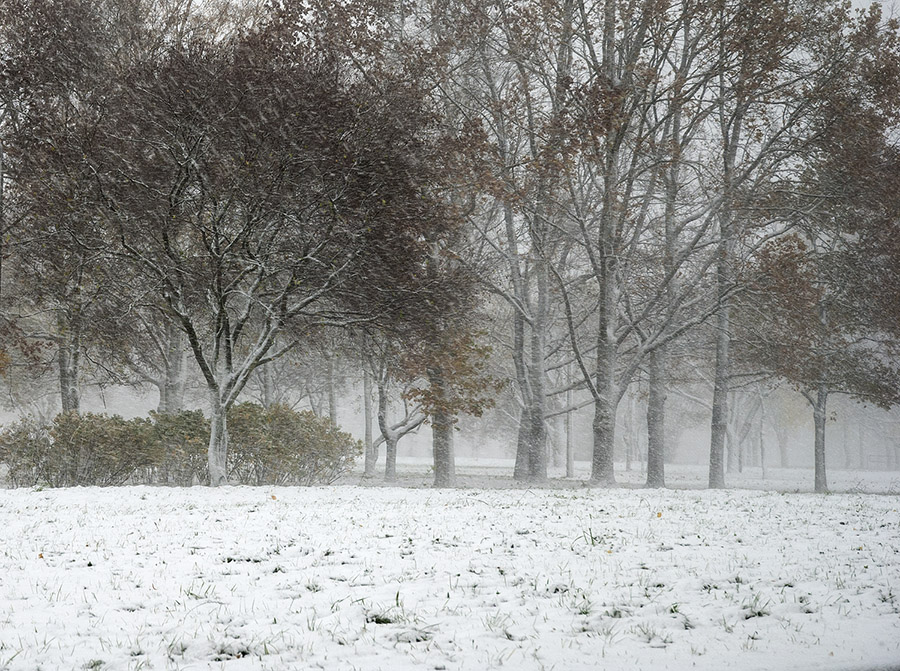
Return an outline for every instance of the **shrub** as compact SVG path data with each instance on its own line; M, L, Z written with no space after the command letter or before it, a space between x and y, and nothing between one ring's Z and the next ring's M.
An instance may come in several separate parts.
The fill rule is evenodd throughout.
M80 416L74 413L63 413L55 417L49 431L52 440L53 468L47 483L53 486L90 485L106 486L122 484L129 480L138 469L152 466L160 461L162 456L160 444L155 440L152 423L147 419L126 420L116 415L111 416L88 413Z
M148 480L156 483L188 486L196 482L208 482L208 468L207 455L210 427L209 422L199 410L168 414L150 413L154 425L156 441L160 444L162 459L152 470Z
M51 439L46 426L40 424L32 417L27 417L4 429L0 434L0 463L4 463L7 468L6 480L13 487L30 487L49 482L49 474L52 470L51 461Z
M199 410L173 414L151 413L151 419L125 420L119 416L68 413L58 415L50 425L42 425L32 418L26 418L9 426L0 433L0 462L7 465L7 481L12 486L118 485L128 482L186 485L208 481L207 454L210 424ZM297 412L285 406L267 408L251 403L243 403L233 407L228 414L230 441L228 463L230 480L243 484L289 484L306 485L332 482L350 468L363 446L326 419L307 411Z
M151 465L160 458L151 423L145 419L125 420L118 416L67 413L58 415L50 425L42 425L32 418L25 418L7 427L0 435L0 458L8 467L7 480L11 486L26 486L45 485L54 487L78 485L111 485L122 484L130 479L137 469Z
M229 450L229 478L243 484L291 484L306 485L332 482L348 470L362 450L361 443L348 434L339 430L331 421L308 411L297 412L283 405L277 405L267 408L251 403L235 405L229 412L227 420L230 439Z

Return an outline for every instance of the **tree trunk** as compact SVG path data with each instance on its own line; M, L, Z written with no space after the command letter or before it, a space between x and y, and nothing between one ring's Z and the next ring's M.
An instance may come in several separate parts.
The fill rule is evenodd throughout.
M2 289L3 285L2 274L4 250L4 242L6 237L5 220L5 150L2 140L0 140L0 296L2 296ZM0 314L5 309L0 299Z
M276 397L275 390L275 386L273 378L273 372L271 364L265 364L258 369L262 388L262 405L266 408L272 407L275 403Z
M565 460L565 417L562 415L557 415L554 420L554 429L552 445L552 465L557 468L563 465Z
M531 431L529 432L530 440L528 447L528 481L535 483L547 481L547 446L548 438L545 418L546 400L545 390L546 370L546 341L548 298L548 261L542 258L537 260L535 270L538 295L531 338L531 363L529 370L531 376L532 404L530 410Z
M455 462L453 450L453 422L451 416L443 412L435 412L432 418L433 442L434 474L434 486L439 488L444 487L451 487L455 485Z
M372 382L371 375L368 371L364 371L363 380L363 400L365 427L364 442L364 458L365 462L364 469L364 477L374 477L377 459L377 454L373 439L372 404Z
M727 473L733 473L737 471L737 458L738 450L737 433L734 428L733 422L729 422L726 427L725 456Z
M78 377L79 373L80 351L80 338L78 333L79 325L70 323L60 313L57 323L59 336L58 355L58 369L62 412L67 413L71 412L80 413L80 393Z
M574 478L574 444L572 432L573 426L572 416L573 392L571 388L572 380L571 364L569 364L569 373L567 377L569 386L566 392L566 406L568 409L565 416L566 446L566 478Z
M723 192L725 203L719 217L719 237L717 245L716 274L716 296L718 307L716 319L716 350L712 409L709 472L709 488L725 488L724 446L728 427L728 398L731 361L730 350L731 325L730 318L731 299L730 294L734 280L732 264L735 234L735 215L731 203L737 154L741 139L744 114L746 110L746 102L742 98L737 101L733 116L729 118L722 106L719 111L723 155ZM719 80L723 106L726 75L722 70ZM725 47L723 42L720 46L723 58Z
M157 411L162 414L174 414L183 410L186 379L186 353L184 333L174 324L167 324L165 332L167 349L164 362L163 379L159 387L160 398Z
M529 404L525 398L525 404L521 409L519 417L516 448L516 455L513 478L517 481L526 481L528 478L529 466L529 446L532 439L530 435L532 428L530 417ZM523 385L523 397L526 392Z
M545 344L547 288L545 264L540 264L543 269L543 274L537 270L538 297L534 311L530 342L530 359L523 372L527 380L523 388L523 407L521 411L514 477L517 481L542 482L547 479L547 430L545 420L546 399L545 394ZM524 350L521 355L524 361Z
M816 493L824 493L828 491L827 485L825 461L826 406L828 393L827 388L821 384L817 390L814 407L814 420L815 432L814 455L815 466L814 487Z
M337 403L336 396L336 386L334 364L334 356L329 351L328 356L328 394L329 416L332 423L336 426L338 425Z
M616 483L614 473L613 449L615 442L615 404L610 402L608 398L595 403L595 413L592 425L593 440L592 471L590 483L613 487Z
M766 448L764 438L764 434L766 419L766 412L765 399L761 397L760 404L760 410L759 433L758 437L759 441L759 458L763 481L767 479L767 459Z
M616 411L619 397L616 379L618 346L616 332L618 300L617 267L618 253L618 224L617 219L619 179L619 155L615 136L609 135L606 140L606 149L603 170L603 187L598 244L600 254L599 265L599 285L601 294L598 309L597 361L595 379L595 412L592 425L593 445L591 483L611 486L615 485L614 459ZM616 39L616 2L606 2L604 12L602 70L608 82L618 80L615 63Z
M725 442L728 429L728 386L730 362L730 307L727 300L721 298L729 282L728 255L723 241L720 245L719 267L717 274L721 304L716 319L717 330L714 387L713 391L708 488L725 488Z
M844 468L849 471L853 466L852 459L852 452L850 446L849 435L849 413L845 412L842 421L842 446L844 454Z
M776 418L775 425L775 430L779 451L779 464L782 469L785 469L789 467L789 447L788 434L785 430L778 428Z
M726 470L726 474L731 474L738 471L738 463L739 443L738 439L739 433L736 417L738 413L738 400L735 394L731 393L728 398L728 418L726 426L726 447L725 452Z
M386 455L385 474L384 478L386 482L397 482L397 469L396 465L397 459L397 453L398 437L392 436L385 439L385 449Z
M618 402L618 392L616 383L617 345L615 330L617 303L615 257L609 250L611 242L607 240L604 244L604 257L601 261L603 296L599 308L599 327L597 343L597 367L595 381L597 396L595 400L595 412L592 426L593 432L593 446L591 483L609 486L615 485L614 464L615 431L616 413ZM604 209L613 207L604 205Z
M386 445L385 481L392 482L396 480L396 450L399 437L396 432L391 429L388 419L388 376L383 371L381 376L377 379L378 399L377 421Z
M210 425L210 440L208 454L209 486L218 486L227 484L227 459L228 437L226 415L226 409L220 401L217 393L212 391L211 396L212 415Z
M647 458L647 487L658 488L665 486L665 405L667 393L666 388L665 354L664 347L659 347L652 352L649 359L649 392L647 412L648 445Z
M430 385L438 400L438 407L432 414L433 455L434 487L451 487L455 485L455 461L453 447L454 417L440 406L441 401L447 398L447 391L443 371L436 367L430 367L427 372Z
M547 480L547 431L542 404L535 404L531 411L529 419L531 423L531 429L528 434L530 441L528 445L528 482L539 483Z

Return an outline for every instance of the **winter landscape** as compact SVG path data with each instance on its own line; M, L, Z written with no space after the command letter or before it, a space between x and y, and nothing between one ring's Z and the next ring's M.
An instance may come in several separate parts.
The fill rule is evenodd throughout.
M853 0L0 0L0 529L0 671L153 669L570 670L900 671L900 6Z

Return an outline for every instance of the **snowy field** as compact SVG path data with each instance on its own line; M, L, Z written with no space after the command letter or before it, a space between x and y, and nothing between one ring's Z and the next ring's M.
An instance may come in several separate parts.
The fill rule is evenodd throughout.
M0 490L0 524L4 530L0 560L0 669L488 669L809 669L900 669L900 500L897 495L786 493L631 489L460 489L447 491L413 488L338 486L326 488L159 488Z

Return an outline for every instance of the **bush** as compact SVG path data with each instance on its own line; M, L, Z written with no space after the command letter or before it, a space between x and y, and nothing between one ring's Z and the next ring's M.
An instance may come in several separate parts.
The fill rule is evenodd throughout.
M208 464L207 455L209 440L210 424L201 411L197 410L170 414L150 413L155 429L155 438L160 445L162 452L162 460L152 470L148 480L155 483L189 486L197 482L208 482Z
M242 403L230 409L227 419L229 435L229 479L244 484L289 484L306 485L332 482L349 470L354 460L362 451L361 443L348 434L339 430L331 421L308 411L297 412L283 405L275 405L268 409L252 403Z
M126 420L116 415L108 415L64 413L54 419L49 431L53 444L54 469L47 481L52 486L93 485L106 486L124 484L139 468L152 466L161 460L161 448L153 434L153 424L147 419Z
M39 424L32 418L26 418L12 425L0 433L0 458L8 467L7 479L12 486L45 485L55 487L78 485L114 485L126 483L137 469L154 464L161 456L153 434L151 421L144 419L125 420L118 416L66 413L57 416L49 426Z
M53 470L51 463L52 455L51 451L52 443L47 427L38 423L34 418L28 417L9 426L0 433L0 463L4 463L7 468L6 479L12 487L29 487L50 482L48 476Z
M81 485L116 485L128 482L185 485L208 481L207 454L210 427L209 422L200 411L187 411L170 415L151 413L151 419L124 420L121 416L60 414L48 425L41 425L31 418L23 419L0 432L0 462L7 465L7 482L14 487L44 485L54 487ZM328 421L310 412L296 412L282 405L267 409L253 403L244 403L233 407L227 417L230 439L228 463L230 481L242 484L289 484L304 485L333 482L350 468L363 445Z

